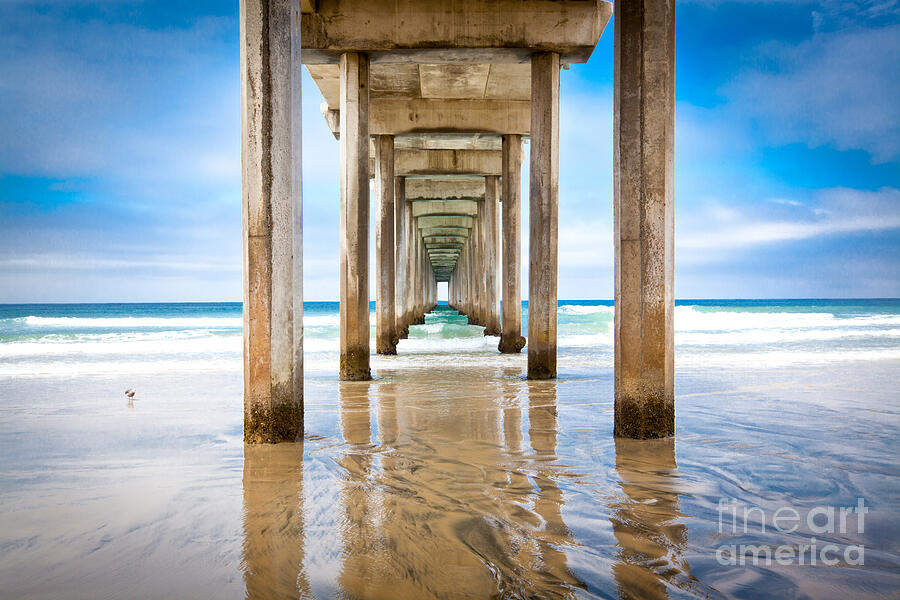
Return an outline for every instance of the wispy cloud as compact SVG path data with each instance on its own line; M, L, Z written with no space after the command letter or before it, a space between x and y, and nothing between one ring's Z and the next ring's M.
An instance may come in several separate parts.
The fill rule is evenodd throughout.
M731 103L730 111L750 119L775 144L803 142L811 146L829 145L839 150L860 149L869 152L876 163L900 160L900 79L897 75L897 66L900 59L900 24L874 28L860 28L815 34L811 39L796 45L772 42L758 49L755 64L745 69L721 89Z
M852 234L900 229L900 189L886 188L873 192L841 188L818 191L809 204L795 200L779 198L772 203L783 205L788 209L783 216L760 215L760 210L746 204L731 206L718 203L710 203L696 211L679 226L677 245L680 249L703 250L706 261L716 256L724 258L730 250L843 234ZM714 251L712 257L706 251ZM776 209L772 213L782 212Z

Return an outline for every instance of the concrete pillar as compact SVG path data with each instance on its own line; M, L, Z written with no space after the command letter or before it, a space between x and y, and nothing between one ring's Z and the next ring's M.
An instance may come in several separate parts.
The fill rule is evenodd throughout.
M417 271L417 324L424 324L425 302L425 292L426 256L424 240L417 229L417 258L418 262Z
M528 348L528 379L556 378L558 241L558 147L559 125L559 55L550 51L533 54L531 69L531 141L530 212L530 238Z
M475 273L476 281L476 290L474 298L476 305L476 312L479 326L486 327L487 306L486 295L486 272L487 268L486 259L486 231L485 212L484 201L479 204L479 213L475 223L477 236L476 269Z
M303 419L302 354L302 244L300 55L299 0L241 0L240 5L242 129L243 316L244 440L249 443L270 443L302 439Z
M485 211L485 249L486 307L486 319L484 335L499 336L501 328L500 317L500 289L499 266L499 220L498 216L499 204L499 176L489 176L485 178L486 188L484 205Z
M416 323L415 308L416 249L416 239L418 232L416 219L412 214L412 208L407 201L404 207L404 212L406 216L406 239L407 241L405 255L407 279L407 284L406 289L407 293L406 308L406 331L412 325Z
M376 239L376 353L389 355L396 354L396 346L399 340L396 331L395 285L395 256L394 229L395 223L394 138L389 135L378 135L375 141L376 158L375 187L379 203L378 225Z
M367 55L356 53L343 53L340 60L341 233L340 314L340 378L344 380L366 380L371 378L369 366L369 300L368 275L369 181L368 175L369 143L368 125L369 107L369 63Z
M520 280L521 260L521 182L522 135L504 135L502 139L502 186L501 201L502 223L502 293L501 338L497 349L502 353L519 353L527 341L521 334L521 284Z
M615 436L633 438L654 438L674 435L674 48L675 0L643 0L635 2L616 2L615 13L615 330Z
M406 321L406 307L407 267L406 254L408 250L408 242L406 233L408 217L406 213L408 207L405 197L405 177L395 177L395 236L396 246L395 250L396 282L395 286L396 332L399 339L406 339L408 335L408 325Z

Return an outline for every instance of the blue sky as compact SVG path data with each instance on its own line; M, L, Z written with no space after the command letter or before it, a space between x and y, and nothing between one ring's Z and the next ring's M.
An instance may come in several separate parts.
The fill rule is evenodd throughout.
M0 302L83 301L200 301L241 299L239 28L235 2L4 0L0 5ZM677 7L676 118L676 294L678 298L900 297L900 4L896 0L789 2L768 1L682 0ZM613 285L612 168L612 23L588 63L562 72L560 156L560 298L611 298ZM338 147L318 112L321 97L308 75L304 80L304 295L307 300L337 299Z

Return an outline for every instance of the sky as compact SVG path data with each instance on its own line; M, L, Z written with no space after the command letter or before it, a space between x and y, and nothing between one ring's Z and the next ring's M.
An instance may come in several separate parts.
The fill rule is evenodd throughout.
M1 0L0 5L0 302L240 301L241 295L241 226L239 26L237 1ZM679 0L676 24L676 298L900 297L900 0ZM559 291L560 299L611 299L613 294L613 24L611 20L589 62L561 72ZM304 71L303 114L304 299L338 299L339 148L319 113L319 90ZM521 289L527 294L527 260Z

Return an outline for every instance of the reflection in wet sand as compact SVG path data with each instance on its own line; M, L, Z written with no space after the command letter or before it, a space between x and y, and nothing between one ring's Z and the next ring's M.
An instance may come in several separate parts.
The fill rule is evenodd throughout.
M343 383L340 388L340 429L344 443L338 461L341 466L339 534L343 545L342 562L337 584L346 596L362 598L415 598L520 596L531 597L570 597L582 585L566 566L565 545L574 543L562 519L563 494L556 482L556 384L530 384L518 380L482 381L489 388L476 395L456 396L453 386L442 386L447 392L412 393L407 382L402 396L397 394L398 383L385 380L373 383ZM528 402L530 453L522 450L522 402ZM373 433L368 401L377 414Z
M686 587L690 580L690 567L682 556L687 542L687 528L677 520L681 517L679 512L674 438L658 440L635 440L615 438L615 465L625 497L611 506L612 512L610 518L619 549L618 562L612 567L620 598L651 599L668 598L668 585Z
M309 595L309 588L303 569L304 552L303 537L304 522L302 484L303 444L252 445L244 444L243 490L244 518L243 564L246 598L257 600L272 598L295 598Z

